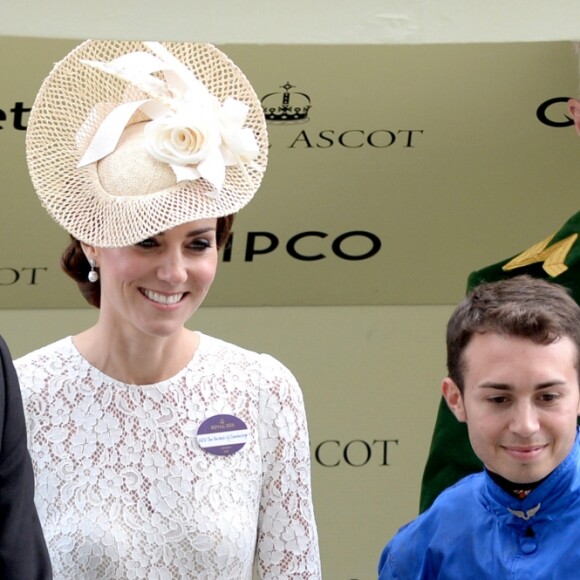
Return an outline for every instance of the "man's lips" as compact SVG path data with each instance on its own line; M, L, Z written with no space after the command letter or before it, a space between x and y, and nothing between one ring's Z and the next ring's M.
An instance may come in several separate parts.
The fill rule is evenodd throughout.
M505 445L501 447L511 456L517 459L521 459L528 460L534 459L541 454L547 445L548 444L534 444L536 445L522 446L515 446Z

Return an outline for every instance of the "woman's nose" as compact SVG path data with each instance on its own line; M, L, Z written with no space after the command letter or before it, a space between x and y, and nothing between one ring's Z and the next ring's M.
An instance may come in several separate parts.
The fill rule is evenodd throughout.
M187 268L186 261L181 252L173 251L175 252L165 252L160 258L160 262L157 269L157 275L160 280L167 282L173 285L181 284L187 280Z

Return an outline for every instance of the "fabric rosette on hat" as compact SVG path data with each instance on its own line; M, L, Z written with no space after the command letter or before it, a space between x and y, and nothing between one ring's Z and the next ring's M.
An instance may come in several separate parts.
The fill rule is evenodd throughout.
M43 205L56 222L77 239L94 246L117 247L131 245L180 224L200 219L215 218L235 213L250 201L261 183L267 163L268 142L266 124L260 101L242 71L221 51L209 44L89 40L78 46L56 65L45 80L33 105L28 124L26 143L27 160L32 182Z

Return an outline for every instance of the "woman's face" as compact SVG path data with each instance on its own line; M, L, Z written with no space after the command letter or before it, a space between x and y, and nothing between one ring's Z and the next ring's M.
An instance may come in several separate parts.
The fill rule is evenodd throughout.
M189 222L152 237L132 246L120 248L93 248L91 256L96 260L101 280L101 295L100 320L110 324L113 329L121 325L132 327L138 332L151 336L169 336L181 330L186 322L203 302L214 279L217 267L216 218Z

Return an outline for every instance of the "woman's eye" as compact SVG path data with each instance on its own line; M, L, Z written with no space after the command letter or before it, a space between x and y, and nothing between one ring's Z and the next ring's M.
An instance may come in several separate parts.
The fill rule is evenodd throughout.
M210 241L206 239L196 239L191 242L190 247L197 250L203 250L211 247L212 245Z
M138 247L147 248L155 247L157 244L154 238L148 238L136 244Z

